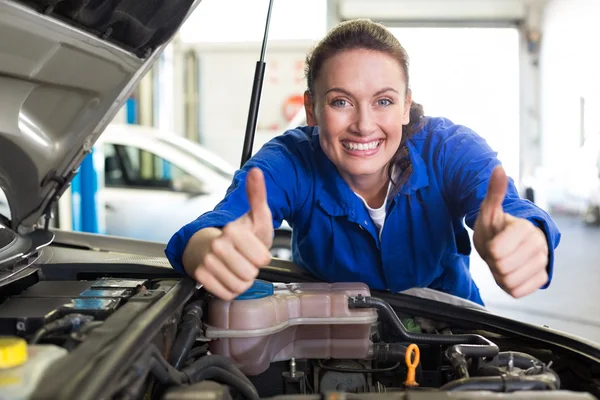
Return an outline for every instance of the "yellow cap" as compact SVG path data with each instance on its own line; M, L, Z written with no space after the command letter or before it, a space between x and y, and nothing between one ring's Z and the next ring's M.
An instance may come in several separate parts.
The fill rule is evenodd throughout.
M27 351L27 343L24 339L16 337L0 337L0 369L5 369L15 367L21 365L27 361L28 354Z

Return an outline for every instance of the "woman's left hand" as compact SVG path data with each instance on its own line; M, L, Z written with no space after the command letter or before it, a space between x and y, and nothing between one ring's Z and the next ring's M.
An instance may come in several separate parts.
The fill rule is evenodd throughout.
M545 233L528 220L521 218L517 218L504 212L502 206L508 183L508 179L502 167L497 167L492 173L486 197L481 205L479 214L474 227L474 245L479 254L488 265L498 285L511 296L518 298L531 294L547 283L548 249Z

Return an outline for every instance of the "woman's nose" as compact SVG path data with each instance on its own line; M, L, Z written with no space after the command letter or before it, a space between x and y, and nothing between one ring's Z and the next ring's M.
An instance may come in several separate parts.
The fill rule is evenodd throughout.
M356 130L358 134L363 135L367 135L373 132L376 128L376 122L371 107L364 106L357 109L356 122Z

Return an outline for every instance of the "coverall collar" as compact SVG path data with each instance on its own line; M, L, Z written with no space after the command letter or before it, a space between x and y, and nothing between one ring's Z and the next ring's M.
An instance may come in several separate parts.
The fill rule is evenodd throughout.
M317 127L313 134L313 143L317 152L318 164L322 171L323 181L323 187L319 196L319 204L329 215L333 216L352 215L356 213L356 207L363 204L362 202L343 179L335 166L320 147ZM414 193L419 189L429 185L429 180L425 163L423 159L409 139L407 146L413 169L409 179L395 196L409 195Z

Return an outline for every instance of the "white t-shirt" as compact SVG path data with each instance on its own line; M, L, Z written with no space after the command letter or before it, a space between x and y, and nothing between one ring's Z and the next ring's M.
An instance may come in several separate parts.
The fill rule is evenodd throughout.
M366 201L363 197L356 193L355 193L364 203L371 218L377 227L379 234L380 239L382 230L385 220L386 216L386 212L387 200L392 186L392 182L390 181L384 202L382 206L376 209L369 207Z

